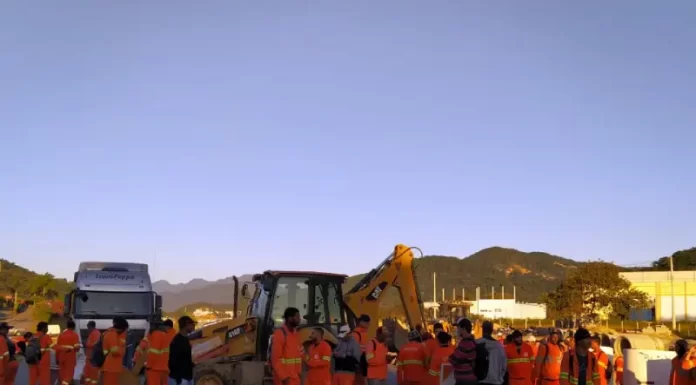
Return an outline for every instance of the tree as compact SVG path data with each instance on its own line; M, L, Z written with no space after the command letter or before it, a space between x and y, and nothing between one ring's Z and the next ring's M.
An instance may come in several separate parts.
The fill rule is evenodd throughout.
M625 318L633 308L647 307L647 295L630 287L630 282L619 275L619 267L610 263L599 261L594 261L583 265L567 276L559 286L552 292L545 296L548 311L553 314L567 317L572 316L580 316L584 318L589 318L595 321L611 314L615 314Z
M689 270L696 270L696 247L678 251L672 254L672 257L674 265L674 270L678 271ZM666 256L659 259L652 264L654 270L666 271L670 271L670 257Z
M53 275L47 273L42 275L37 275L30 283L30 290L32 295L37 296L43 297L45 299L55 298L58 294L55 278Z

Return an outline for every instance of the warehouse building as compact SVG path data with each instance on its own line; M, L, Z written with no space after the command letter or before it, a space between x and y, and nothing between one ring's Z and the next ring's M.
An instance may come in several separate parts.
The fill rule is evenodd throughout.
M493 319L546 319L546 305L533 303L519 303L514 299L479 299L473 302L470 310L471 314L480 315L486 318Z
M674 289L675 314L677 321L692 321L696 320L696 271L675 271L673 274L673 286L669 271L661 272L650 271L648 272L624 272L619 274L629 281L634 289L645 292L654 304L655 310L655 317L657 321L666 322L671 321L672 317L672 285Z

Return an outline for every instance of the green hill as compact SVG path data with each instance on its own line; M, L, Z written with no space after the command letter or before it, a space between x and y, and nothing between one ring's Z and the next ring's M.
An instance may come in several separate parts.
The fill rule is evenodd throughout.
M501 298L501 286L505 285L505 298L512 298L514 285L516 289L517 300L521 302L538 302L542 294L555 289L569 269L574 269L583 263L542 252L524 252L513 249L498 247L490 247L465 258L442 256L426 256L415 260L416 277L422 301L433 301L433 273L437 273L437 299L441 300L443 287L447 301L452 299L452 290L455 289L457 299L461 299L462 289L464 287L467 300L474 300L477 286L481 288L481 298L491 298L491 287L495 287L495 298ZM387 292L383 302L386 313L396 312L400 307L398 293L392 289ZM346 289L350 288L364 275L352 276L347 280Z
M64 279L59 279L50 274L39 274L23 267L3 259L0 259L0 294L4 298L13 298L16 296L19 302L38 299L59 299L71 289L72 284Z

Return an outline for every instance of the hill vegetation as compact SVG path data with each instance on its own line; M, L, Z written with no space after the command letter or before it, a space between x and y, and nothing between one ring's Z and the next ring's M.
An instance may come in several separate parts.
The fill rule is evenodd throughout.
M34 319L47 320L54 311L56 304L62 300L63 296L71 290L72 284L64 279L59 279L48 273L40 274L8 261L0 259L0 293L2 296L3 307L11 309L13 311L17 311L20 305L30 303L35 305L32 308Z

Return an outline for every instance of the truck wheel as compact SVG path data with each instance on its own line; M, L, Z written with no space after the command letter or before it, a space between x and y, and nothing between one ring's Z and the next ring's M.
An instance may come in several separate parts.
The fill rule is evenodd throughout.
M221 376L220 374L213 370L205 370L196 374L193 384L196 385L229 385Z

